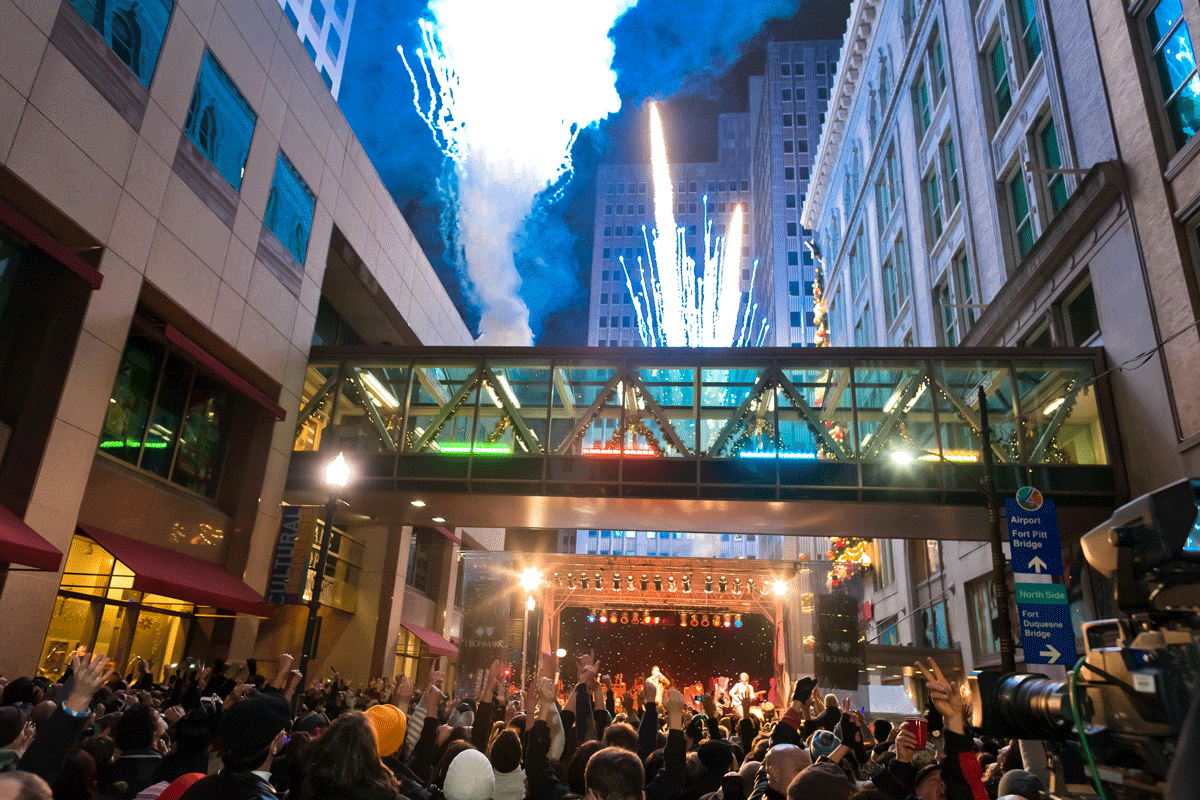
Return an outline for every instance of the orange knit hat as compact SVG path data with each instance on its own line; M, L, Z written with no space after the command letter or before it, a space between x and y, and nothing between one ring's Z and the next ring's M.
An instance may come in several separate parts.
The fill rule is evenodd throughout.
M379 704L367 708L364 712L376 735L379 756L383 758L391 755L399 750L405 741L407 723L405 714L396 706L389 704Z

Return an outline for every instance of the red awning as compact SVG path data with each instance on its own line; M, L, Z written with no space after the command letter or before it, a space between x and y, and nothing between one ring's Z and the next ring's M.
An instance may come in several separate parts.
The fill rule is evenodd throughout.
M286 417L286 411L275 402L186 336L173 326L167 325L164 331L165 336L170 343L181 350L211 374L239 393L246 397L282 422Z
M61 563L63 553L46 540L19 517L0 505L0 562L7 562L50 572L57 572Z
M435 526L434 529L446 538L457 544L461 545L461 539L455 535L452 529L442 526Z
M453 658L458 657L458 648L445 638L431 630L418 626L402 622L403 626L420 639L427 645L431 654L437 656L447 656Z
M147 593L161 595L201 605L225 609L256 616L270 616L272 607L264 603L263 598L237 576L210 562L107 531L90 525L77 524L79 532L91 538L134 573L133 589Z
M94 289L100 289L104 277L99 271L81 259L77 254L61 243L31 219L9 204L0 199L0 220L63 266L76 274Z

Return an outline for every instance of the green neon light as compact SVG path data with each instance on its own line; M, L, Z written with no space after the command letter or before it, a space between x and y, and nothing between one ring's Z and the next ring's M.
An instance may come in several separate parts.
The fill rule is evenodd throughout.
M137 448L143 446L142 443L136 440L128 439L126 440L107 440L100 443L99 447L103 449L120 448L126 447ZM169 442L148 442L143 445L147 449L164 449L169 446Z
M497 456L502 455L512 455L510 445L485 443L451 443L438 443L438 453L459 455L472 454Z

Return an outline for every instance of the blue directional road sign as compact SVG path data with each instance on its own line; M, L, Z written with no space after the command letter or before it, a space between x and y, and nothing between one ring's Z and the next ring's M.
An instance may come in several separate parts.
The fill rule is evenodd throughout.
M1060 584L1042 584L1016 583L1015 587L1017 608L1024 654L1026 664L1049 664L1073 666L1077 659L1076 640L1069 608L1066 587Z
M1005 498L1005 509L1009 533L1010 555L1013 572L1020 574L1059 575L1064 571L1058 524L1054 500L1043 497L1039 491L1030 487L1023 487L1015 498Z

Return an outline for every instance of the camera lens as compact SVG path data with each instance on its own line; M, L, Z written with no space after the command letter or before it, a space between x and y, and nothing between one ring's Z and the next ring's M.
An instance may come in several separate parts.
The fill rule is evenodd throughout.
M1073 726L1068 687L1064 682L1053 681L1041 675L1025 674L1010 674L1001 676L994 673L975 673L972 677L975 714L973 724L990 734L1031 739L1066 739L1070 737Z

